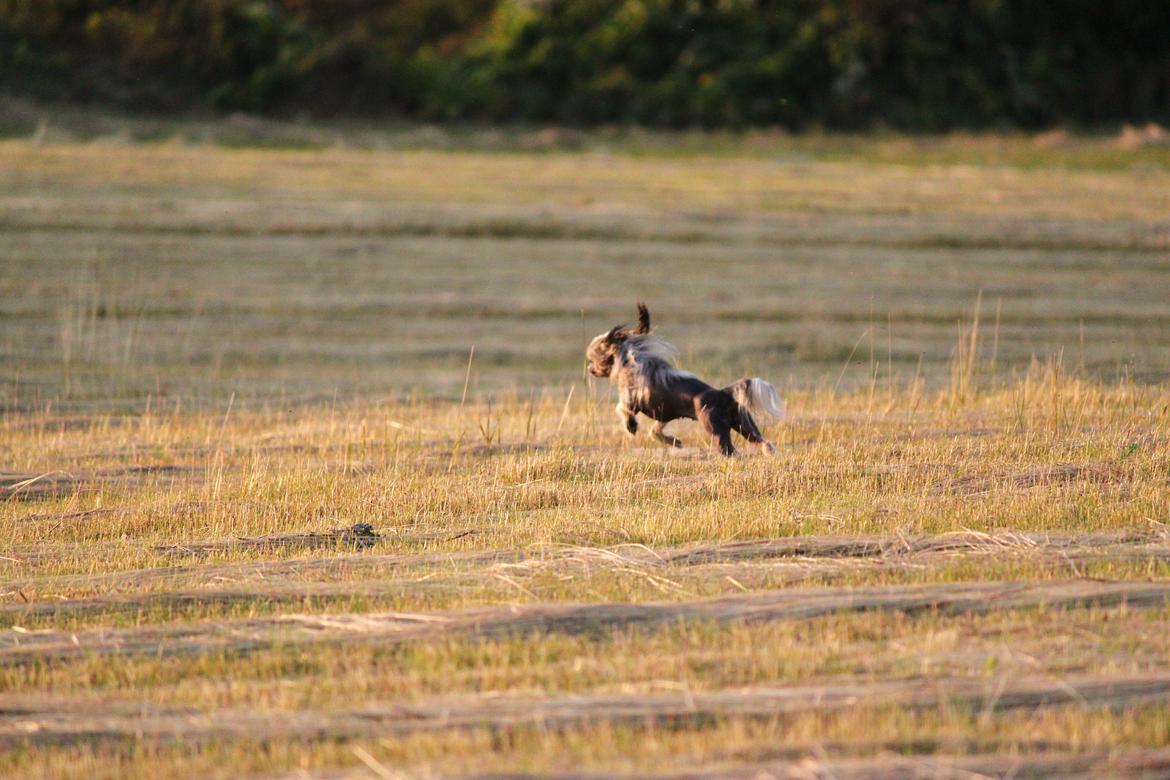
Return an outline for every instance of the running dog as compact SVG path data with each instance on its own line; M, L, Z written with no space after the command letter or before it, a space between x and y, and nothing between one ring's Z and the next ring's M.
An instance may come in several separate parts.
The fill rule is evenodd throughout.
M774 446L763 437L751 413L763 412L778 419L784 416L783 404L773 385L759 378L745 378L721 389L714 388L690 373L675 367L676 350L668 343L651 334L650 316L647 306L638 303L638 324L633 329L621 324L593 338L586 350L589 374L601 378L607 377L618 386L619 398L617 411L626 431L633 436L639 426L635 415L640 413L652 419L651 436L669 447L682 447L681 440L664 432L665 424L680 418L697 419L715 440L724 455L735 455L731 432L735 431L765 452L775 452Z

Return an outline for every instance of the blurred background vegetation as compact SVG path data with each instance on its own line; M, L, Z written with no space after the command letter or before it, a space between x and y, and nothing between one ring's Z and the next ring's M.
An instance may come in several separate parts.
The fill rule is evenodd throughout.
M1141 0L952 0L332 0L0 0L0 91L37 100L81 102L138 111L181 112L210 109L300 116L390 116L431 120L550 122L570 124L631 123L665 127L811 126L851 130L882 126L914 131L1158 121L1170 120L1170 3Z

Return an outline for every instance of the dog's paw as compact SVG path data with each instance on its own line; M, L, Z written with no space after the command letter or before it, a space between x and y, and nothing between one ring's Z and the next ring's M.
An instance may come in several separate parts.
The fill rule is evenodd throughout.
M631 435L635 435L638 429L638 424L636 418L632 416L628 416L625 421L625 430Z

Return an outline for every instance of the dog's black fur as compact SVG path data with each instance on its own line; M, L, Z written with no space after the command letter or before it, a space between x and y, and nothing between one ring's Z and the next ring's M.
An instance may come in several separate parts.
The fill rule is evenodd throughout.
M783 415L774 387L762 379L746 378L721 389L714 388L688 372L677 369L672 362L674 351L667 343L651 335L650 315L647 306L638 303L638 324L633 328L620 325L594 338L586 350L589 373L597 377L608 377L617 384L619 392L618 413L627 431L634 435L638 427L636 415L640 413L654 420L650 433L667 446L680 447L682 442L662 431L666 424L680 418L697 419L717 442L724 455L735 454L730 432L735 431L767 452L775 451L773 445L766 441L751 414L752 410L763 411L778 417Z

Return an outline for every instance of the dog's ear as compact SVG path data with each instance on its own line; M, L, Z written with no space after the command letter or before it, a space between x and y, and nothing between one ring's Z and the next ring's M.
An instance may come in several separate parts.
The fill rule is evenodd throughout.
M646 305L642 302L638 302L637 306L638 312L638 325L633 331L634 334L644 335L649 333L651 328L650 319L650 314Z
M607 334L605 338L605 342L616 344L625 341L629 334L628 334L625 324L613 327Z

